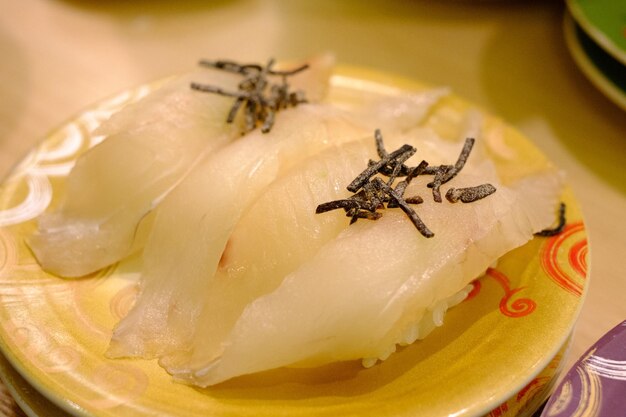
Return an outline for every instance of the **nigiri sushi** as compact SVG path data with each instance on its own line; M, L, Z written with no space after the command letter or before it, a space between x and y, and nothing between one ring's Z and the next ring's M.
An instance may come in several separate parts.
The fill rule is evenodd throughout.
M212 385L236 376L286 366L314 366L337 361L361 359L370 365L389 356L398 344L408 344L425 336L436 324L441 324L446 308L462 300L468 291L467 285L503 254L529 240L533 234L551 224L560 187L560 177L550 168L504 187L498 179L495 168L489 161L475 158L462 175L450 182L451 186L464 187L484 181L494 184L499 191L487 199L466 205L441 204L427 199L419 208L420 215L436 233L436 239L424 239L399 210L389 210L376 222L359 222L347 228L344 216L335 214L326 219L313 217L316 201L336 198L346 191L332 185L332 181L349 181L368 158L374 156L373 146L358 142L344 145L340 150L326 151L309 161L303 169L282 179L264 197L280 199L271 203L263 197L253 207L264 214L263 206L273 206L273 218L267 227L254 227L255 222L264 222L252 209L231 237L232 245L226 253L225 267L211 283L203 312L195 325L197 330L190 349L164 358L161 363L179 380L202 386ZM433 161L453 156L450 143L422 138L413 142ZM259 230L266 232L259 239L276 243L259 249L260 243L251 235ZM277 191L299 189L298 198ZM418 191L413 183L407 192ZM252 242L241 242L246 234ZM274 228L276 224L294 225Z
M236 90L242 78L238 74L212 69L204 69L174 78L138 102L129 105L114 115L97 130L96 134L105 136L104 140L81 156L66 180L65 196L58 207L40 217L38 231L27 241L44 270L66 277L76 277L88 274L118 261L144 245L144 233L138 236L139 225L160 202L193 168L200 159L241 135L245 121L240 111L229 123L225 123L232 104L231 98L216 94L204 94L189 88L192 83L216 84L227 90ZM316 101L324 96L334 59L329 54L312 60L307 71L295 75L290 81L293 88L312 90L307 100Z

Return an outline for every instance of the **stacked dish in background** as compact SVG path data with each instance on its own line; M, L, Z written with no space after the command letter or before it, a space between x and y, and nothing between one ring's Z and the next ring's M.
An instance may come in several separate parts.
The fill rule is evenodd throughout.
M626 2L613 0L567 0L568 11L565 16L564 27L566 43L576 63L585 75L604 95L626 111Z

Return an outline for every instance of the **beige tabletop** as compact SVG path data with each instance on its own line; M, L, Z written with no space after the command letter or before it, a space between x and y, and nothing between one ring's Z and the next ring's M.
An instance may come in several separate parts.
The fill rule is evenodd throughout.
M238 0L191 1L0 0L0 174L3 178L20 159L53 128L94 102L130 87L191 68L199 58L229 58L253 61L273 56L280 59L297 58L327 50L334 51L340 63L374 68L414 78L430 84L451 86L455 92L509 121L528 135L556 164L563 168L584 212L591 246L590 285L568 359L569 364L604 333L626 317L626 113L606 99L578 70L568 52L563 37L562 24L565 8L561 1L492 1L376 0L372 1ZM0 415L22 415L4 391L0 390Z

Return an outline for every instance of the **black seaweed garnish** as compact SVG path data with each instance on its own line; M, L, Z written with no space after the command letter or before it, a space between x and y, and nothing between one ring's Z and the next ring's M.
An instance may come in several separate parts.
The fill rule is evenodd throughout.
M486 197L494 193L496 189L493 185L489 184L483 184L478 186L465 188L450 188L446 194L446 198L449 202L454 203L460 201L464 203L468 203L473 202Z
M337 200L321 204L315 209L318 214L337 209L343 209L351 219L350 225L360 219L378 220L382 215L379 211L385 208L399 208L404 211L414 225L422 235L428 238L433 237L434 233L426 226L410 205L421 204L423 200L420 196L404 197L404 192L412 180L420 175L434 175L434 180L427 185L433 189L433 200L441 202L440 186L449 181L461 171L468 158L474 143L474 139L468 137L455 165L444 165L431 167L425 160L415 167L406 166L405 162L416 153L416 149L407 144L390 153L385 149L381 132L377 129L375 133L376 149L379 157L378 161L370 160L366 169L358 175L347 187L348 191L355 193L347 199ZM490 184L483 184L478 186L458 189L452 188L446 193L446 198L451 202L461 201L467 203L482 199L492 194L497 190ZM403 179L394 186L394 182L399 178ZM388 178L385 182L378 174Z
M425 170L428 165L424 160L415 168L410 168L403 164L417 151L414 147L406 144L389 154L385 149L381 132L377 129L375 133L377 152L381 159L377 161L371 161L366 169L362 172L348 185L347 189L355 194L347 199L333 201L319 205L316 210L317 214L337 209L344 209L347 216L351 218L351 224L361 218L375 221L383 215L376 210L384 209L386 203L388 208L397 207L402 209L422 235L429 237L435 236L422 221L409 204L419 204L424 201L418 196L404 198L404 193L408 184ZM397 177L406 177L394 187L393 183ZM388 177L386 182L379 177L374 176L379 173Z
M432 167L427 173L428 174L434 175L434 180L426 185L432 190L434 201L441 203L442 199L440 189L441 185L445 184L457 175L462 170L473 147L475 140L474 138L467 138L463 148L455 165L441 165L436 167Z
M270 59L266 66L255 64L241 64L231 61L214 61L204 60L200 61L200 65L242 75L244 79L239 83L237 92L228 91L216 86L197 83L191 83L191 88L198 91L213 93L225 96L234 97L235 101L227 117L227 123L233 122L240 108L244 106L245 124L245 133L251 131L260 124L263 133L269 132L274 124L276 113L280 110L306 102L304 92L299 90L294 92L290 91L287 77L294 75L308 68L308 64L286 71L282 71L271 69L275 63L274 59ZM280 77L280 83L270 83L270 77Z
M535 233L535 236L546 237L556 236L562 232L565 226L566 222L566 206L564 202L561 202L559 206L558 219L558 225L554 228L545 229L539 232Z

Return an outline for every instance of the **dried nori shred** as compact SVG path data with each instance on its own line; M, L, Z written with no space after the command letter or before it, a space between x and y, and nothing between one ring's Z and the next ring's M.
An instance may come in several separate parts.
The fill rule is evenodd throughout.
M492 185L488 183L473 187L461 188L450 188L446 194L446 198L449 202L454 203L460 201L464 203L468 203L476 201L486 197L494 193L497 189Z
M426 186L433 189L432 190L434 201L442 203L442 199L440 189L441 185L445 184L457 175L463 168L470 154L475 142L475 138L467 138L464 144L464 146L455 165L441 165L437 167L433 167L428 173L432 173L435 179Z
M433 237L434 233L422 221L411 205L421 204L424 200L419 196L404 197L405 190L413 179L421 175L434 175L433 181L427 184L433 191L433 199L437 202L442 202L440 187L456 176L463 168L476 141L472 138L467 138L457 161L454 165L429 166L424 160L414 168L404 164L418 150L407 144L390 153L385 149L381 131L377 129L374 134L377 153L380 159L378 161L370 160L367 167L347 186L348 191L355 193L348 198L324 203L317 206L316 213L321 213L342 208L350 219L350 225L360 219L376 220L383 216L378 210L389 208L400 208L409 218L418 231L427 238ZM446 193L446 198L451 202L461 201L467 203L482 199L492 194L497 190L490 184L483 184L478 186L458 189L452 188ZM387 177L386 182L377 174ZM404 179L393 186L398 178Z
M286 71L279 71L272 68L275 63L274 59L270 59L265 66L257 64L241 64L231 61L222 60L218 61L200 60L200 65L242 75L244 79L238 86L238 91L228 91L215 86L192 82L190 88L202 92L213 93L229 97L234 97L235 101L227 116L226 123L232 123L240 109L244 107L245 134L254 129L260 124L262 133L268 133L274 125L276 114L279 110L307 102L304 91L290 91L287 78L307 69L308 64ZM270 83L270 77L280 77L280 83Z

